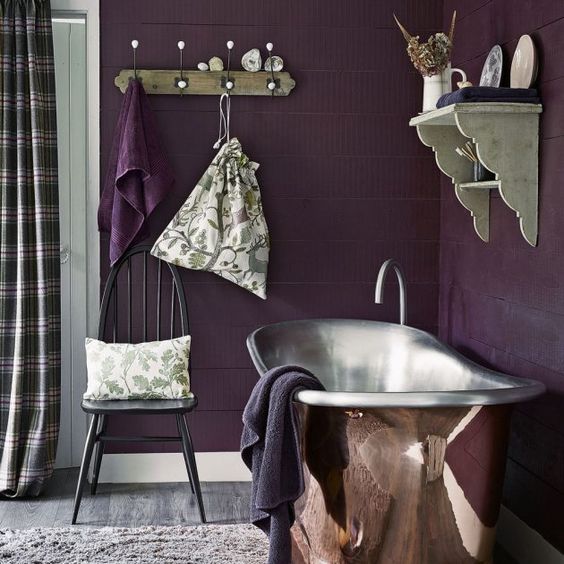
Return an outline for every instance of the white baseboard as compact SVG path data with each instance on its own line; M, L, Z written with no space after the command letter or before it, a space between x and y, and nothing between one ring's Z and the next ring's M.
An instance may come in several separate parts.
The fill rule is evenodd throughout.
M185 464L181 453L133 453L129 454L108 454L103 456L99 482L104 483L141 483L184 482L188 480ZM220 481L250 481L251 477L250 473L242 461L239 452L198 452L196 458L199 476L201 482Z
M564 564L564 555L555 548L536 531L530 527L504 506L502 506L497 529L497 541L514 560L520 564Z

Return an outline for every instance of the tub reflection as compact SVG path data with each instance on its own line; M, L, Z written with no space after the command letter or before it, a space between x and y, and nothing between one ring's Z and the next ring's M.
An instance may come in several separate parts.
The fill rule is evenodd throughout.
M500 506L512 404L534 398L544 392L543 384L491 371L472 362L427 333L406 326L362 320L304 320L266 326L249 335L248 348L260 374L277 365L296 364L312 370L326 386L326 392L299 391L294 398L300 423L306 490L296 504L296 522L293 528L293 563L362 563L443 564L491 562L496 524Z

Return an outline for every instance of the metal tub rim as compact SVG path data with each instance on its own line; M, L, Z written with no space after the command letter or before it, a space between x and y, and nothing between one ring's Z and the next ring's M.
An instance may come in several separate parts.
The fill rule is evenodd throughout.
M295 394L294 399L303 404L317 406L355 408L400 407L405 408L422 408L513 404L534 399L547 391L543 383L531 379L516 377L488 369L468 359L429 333L412 327L379 321L356 319L308 319L282 322L264 326L252 332L247 339L247 347L257 371L262 375L272 367L267 365L264 358L264 349L259 342L265 333L280 330L311 326L323 329L323 327L338 328L347 326L388 332L423 342L423 350L428 343L429 350L435 349L441 355L459 364L474 375L476 379L483 378L488 381L495 383L496 387L482 387L478 386L467 389L438 390L366 391L329 390L325 391L301 390Z

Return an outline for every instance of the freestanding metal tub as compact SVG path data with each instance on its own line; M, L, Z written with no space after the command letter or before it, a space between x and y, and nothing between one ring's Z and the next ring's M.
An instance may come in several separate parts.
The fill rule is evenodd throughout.
M384 563L389 564L450 564L491 562L503 482L511 405L543 394L543 384L491 371L469 360L425 332L410 327L373 321L325 319L285 322L260 328L249 336L247 343L253 361L260 375L276 365L295 364L310 369L326 387L324 392L301 390L294 397L300 423L306 491L296 504L296 522L292 530L294 564Z

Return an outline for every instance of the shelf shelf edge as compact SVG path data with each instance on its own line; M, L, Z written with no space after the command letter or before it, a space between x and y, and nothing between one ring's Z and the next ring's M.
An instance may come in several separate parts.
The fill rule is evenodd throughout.
M458 183L459 187L463 190L489 190L498 189L500 185L500 180L490 180L488 181L474 182L470 182Z

